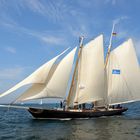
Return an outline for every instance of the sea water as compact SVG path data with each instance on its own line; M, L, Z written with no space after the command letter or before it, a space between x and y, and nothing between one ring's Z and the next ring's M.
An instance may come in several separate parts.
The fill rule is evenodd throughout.
M0 108L0 140L140 140L140 102L135 103L127 104L128 110L128 111L124 113L125 114L119 116L105 117L86 119L64 120L47 120L41 119L43 120L34 119L27 110L21 109L16 109Z

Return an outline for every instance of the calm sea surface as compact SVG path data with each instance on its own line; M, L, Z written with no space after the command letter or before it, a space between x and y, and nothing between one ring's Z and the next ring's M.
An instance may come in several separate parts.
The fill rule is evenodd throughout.
M126 105L129 109L125 114L121 116L107 117L96 118L90 119L64 120L59 121L41 120L33 119L31 115L26 110L14 109L0 108L0 140L54 140L140 140L140 102L136 102L138 103L133 103Z

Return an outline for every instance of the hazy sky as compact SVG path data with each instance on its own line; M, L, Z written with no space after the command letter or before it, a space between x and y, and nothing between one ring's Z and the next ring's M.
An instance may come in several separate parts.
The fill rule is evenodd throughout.
M19 81L24 78L32 72L41 65L64 50L69 47L73 48L78 45L79 38L80 34L85 36L84 44L85 43L94 38L100 34L104 35L105 50L107 49L108 43L113 21L118 22L116 26L115 32L117 32L117 36L114 38L113 47L114 48L121 43L131 37L134 41L138 57L140 63L140 1L138 0L0 0L0 93L6 90Z

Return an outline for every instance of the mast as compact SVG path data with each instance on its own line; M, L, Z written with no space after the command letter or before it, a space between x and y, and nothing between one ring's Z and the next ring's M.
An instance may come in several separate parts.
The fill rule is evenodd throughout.
M111 50L112 44L113 35L116 23L113 23L112 29L110 37L108 49L105 62L104 69L106 72L106 69L108 62ZM93 102L95 109L97 105L98 107L98 101L95 101Z
M108 63L109 58L112 45L112 40L115 27L116 23L113 23L112 31L110 36L109 47L108 45L108 50L105 62L105 70Z
M106 69L109 59L112 45L113 35L116 23L114 21L113 25L110 37L109 43L108 50L105 62L105 65L104 68L106 74ZM109 107L108 102L108 88L107 75L106 76L106 83L107 81L106 85L107 83L106 90L106 95L105 104L107 108Z
M75 66L73 75L71 84L69 92L67 99L67 106L69 106L70 100L71 94L72 96L72 91L74 83L76 72L79 62L79 61L81 54L83 46L83 41L84 37L82 35L79 40L80 44L79 45L78 52L78 56L76 61L76 65Z

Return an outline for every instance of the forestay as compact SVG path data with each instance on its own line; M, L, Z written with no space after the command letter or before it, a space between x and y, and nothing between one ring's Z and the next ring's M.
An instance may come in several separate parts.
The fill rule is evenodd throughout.
M140 73L139 64L136 55L132 40L130 38L129 40L125 42L111 52L110 55L109 62L107 68L108 86L108 98L109 104L114 104L131 102L135 101L140 100Z

